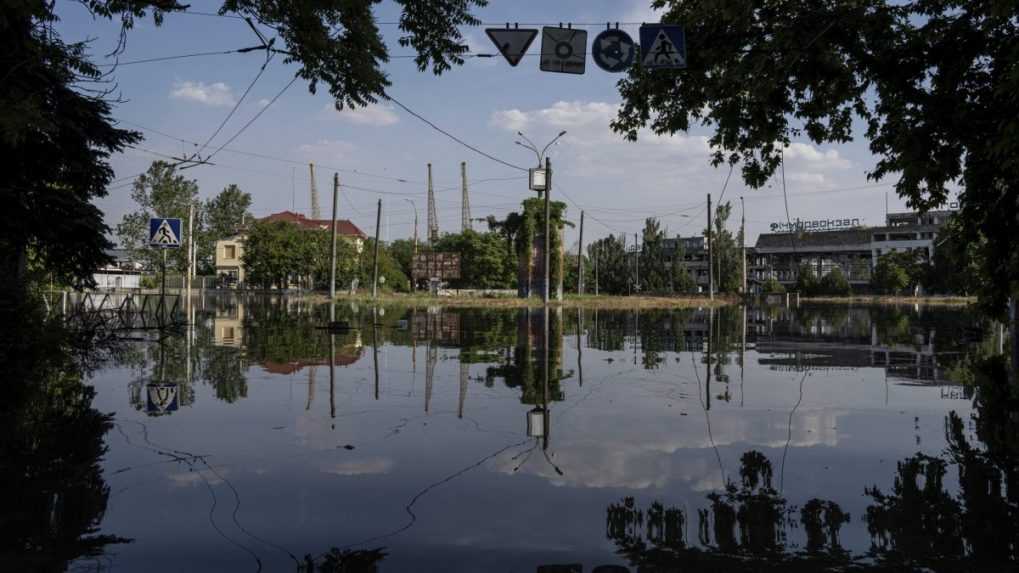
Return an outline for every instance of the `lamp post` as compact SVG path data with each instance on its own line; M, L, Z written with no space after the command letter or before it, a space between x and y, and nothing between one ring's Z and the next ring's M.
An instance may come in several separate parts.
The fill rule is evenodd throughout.
M545 231L544 260L544 279L543 302L546 306L549 302L550 296L551 270L550 261L551 236L550 213L551 173L550 160L544 155L548 149L567 133L564 129L539 151L536 145L520 131L516 132L526 143L522 143L518 140L513 143L535 152L538 162L536 168L530 172L530 189L537 191L544 191ZM544 171L541 167L543 159L545 164Z

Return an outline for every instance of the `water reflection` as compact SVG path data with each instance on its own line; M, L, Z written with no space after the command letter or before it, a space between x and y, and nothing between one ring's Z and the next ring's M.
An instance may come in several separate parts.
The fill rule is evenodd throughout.
M161 529L189 544L170 569L227 570L259 561L268 570L348 570L363 559L379 570L558 570L592 569L604 565L654 571L873 569L995 570L1015 559L1014 432L1007 393L984 367L1000 345L993 328L962 309L777 307L633 311L376 307L344 304L335 308L335 320L350 327L328 331L329 307L282 297L209 297L195 308L193 327L184 335L133 343L93 378L101 411L116 411L122 431L106 434L109 459L96 458L118 493L101 529L147 540L118 553L125 568L151 562L157 528L140 508L147 502L161 515ZM184 457L175 461L143 447L147 439Z

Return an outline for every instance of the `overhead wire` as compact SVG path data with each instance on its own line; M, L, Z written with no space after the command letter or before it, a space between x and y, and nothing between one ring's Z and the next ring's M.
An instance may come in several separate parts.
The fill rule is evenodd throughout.
M211 154L205 158L206 161L210 160L228 145L234 141L256 121L295 83L299 76L295 75L281 90L246 123L231 137L221 145Z
M195 153L196 158L211 143L227 124L239 108L254 86L262 76L264 72L274 55L270 52L257 73L226 116L216 129Z

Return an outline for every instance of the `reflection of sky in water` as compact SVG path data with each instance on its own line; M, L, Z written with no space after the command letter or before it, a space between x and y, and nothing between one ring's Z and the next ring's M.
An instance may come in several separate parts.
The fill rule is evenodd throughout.
M630 495L645 505L656 499L688 510L688 542L696 544L696 509L706 507L705 495L738 476L740 455L752 448L763 452L774 464L775 484L794 506L816 497L836 501L853 516L840 535L845 548L867 550L864 486L890 487L897 460L920 451L938 455L945 447L944 418L949 408L967 414L968 401L944 399L939 385L909 385L887 380L883 367L835 368L804 373L758 364L764 355L748 350L742 381L736 352L728 353L728 385L712 380L709 412L705 408L706 371L701 354L662 352L664 360L656 371L634 366L632 347L615 352L583 348L583 387L575 374L561 383L566 400L552 404L548 460L526 435L526 414L533 406L520 403L521 389L482 384L487 364L470 365L462 418L457 417L461 377L456 348L440 348L426 416L426 351L419 345L413 373L410 348L386 345L379 352L379 400L374 399L373 357L369 346L351 366L337 367L334 392L335 418L330 417L329 370L325 364L278 375L256 365L247 370L247 396L231 404L216 399L212 387L196 382L194 404L165 417L149 418L127 406L127 386L138 375L121 368L96 374L96 409L117 413L120 429L107 435L106 478L113 492L102 529L136 539L134 543L115 547L115 563L124 570L207 571L255 569L249 550L259 556L266 570L294 570L288 551L299 557L377 537L367 545L389 548L381 570L532 571L541 563L622 563L605 535L606 506ZM145 448L145 439L163 449L203 455L211 468L194 461L191 467ZM568 334L562 347L563 370L577 370L576 338ZM790 544L802 543L801 532L791 530Z

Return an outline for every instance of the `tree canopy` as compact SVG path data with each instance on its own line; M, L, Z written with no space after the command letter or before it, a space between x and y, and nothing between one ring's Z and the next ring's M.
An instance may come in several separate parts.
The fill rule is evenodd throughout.
M943 205L956 185L961 186L959 200L965 232L972 240L981 232L986 238L982 270L992 286L986 300L999 311L1019 275L1019 251L1012 247L1019 225L1019 116L1015 112L1015 94L1019 92L1017 37L1019 33L1019 7L1012 1L933 0L828 2L801 0L762 3L728 0L707 3L690 0L655 0L652 5L662 10L662 21L684 25L688 44L688 69L674 71L648 70L636 65L619 85L623 102L612 127L632 140L642 127L660 134L683 132L698 124L712 128L713 164L740 163L743 178L750 187L762 187L781 164L784 146L802 136L817 144L845 143L861 132L877 159L868 175L874 180L895 176L896 192L914 208L925 210Z

